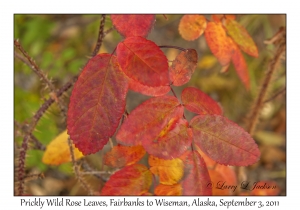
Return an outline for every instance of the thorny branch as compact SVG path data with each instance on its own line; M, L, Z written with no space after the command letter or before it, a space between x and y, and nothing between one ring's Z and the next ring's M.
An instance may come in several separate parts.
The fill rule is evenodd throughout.
M23 195L24 193L25 164L25 159L29 141L32 137L32 133L34 130L38 122L43 115L54 102L58 102L58 98L60 97L74 85L78 78L78 75L75 76L58 90L56 91L52 83L46 77L43 73L38 67L32 59L21 46L18 40L15 40L14 43L16 47L20 50L27 59L26 63L24 58L23 60L19 54L15 53L15 56L21 60L26 64L30 64L29 67L42 78L42 79L50 88L53 94L49 99L44 102L44 103L34 115L31 122L28 126L23 139L20 151L18 166L17 178L18 182L17 189L18 190L17 195ZM101 47L102 41L105 35L109 33L113 29L109 29L104 35L103 28L104 28L105 16L102 16L100 26L97 44L93 52L93 55L97 53ZM80 175L80 172L76 165L74 158L74 153L70 145L71 155L73 156L72 161L75 167L75 172L80 183L87 188L88 191L91 195L92 193L87 186L85 182ZM62 113L66 115L66 111L61 109Z

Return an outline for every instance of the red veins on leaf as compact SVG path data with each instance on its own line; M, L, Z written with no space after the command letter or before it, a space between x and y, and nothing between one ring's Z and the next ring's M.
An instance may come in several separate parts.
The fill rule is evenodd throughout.
M151 173L146 166L139 164L135 164L124 167L112 175L111 176L109 180L107 181L102 189L101 195L139 195L144 193L148 191L152 183L152 177Z
M146 153L146 152L143 147L139 145L137 146L130 146L116 145L110 151L105 154L104 159L104 164L111 167L121 168L122 167L133 164L139 161Z
M197 39L200 35L201 36L206 28L207 24L206 19L203 15L184 15L181 19L179 25L179 32L184 39L190 41Z
M150 141L156 139L169 122L172 120L181 118L183 115L183 108L177 98L173 96L169 96L165 95L159 97L151 98L143 103L137 107L130 113L121 126L116 136L117 141L122 144L129 145L140 145L142 141Z
M181 98L185 108L190 111L199 114L215 114L220 115L222 114L222 110L220 106L214 100L204 93L196 88L192 87L186 87L182 92Z
M197 51L193 49L189 49L185 51L180 53L175 59L172 63L172 66L170 67L169 74L170 79L171 83L175 86L180 86L187 83L191 78L191 77L195 70L197 65L198 59Z
M211 158L217 162L226 165L245 166L256 163L260 156L260 152L257 145L250 135L244 129L233 122L220 115L202 115L194 117L191 121L190 126L192 127L193 135L195 143L199 146L201 150Z
M222 66L230 65L229 64L231 59L232 51L231 44L227 37L226 32L223 27L221 22L209 22L205 31L205 38L208 45L210 49L214 55L218 60Z
M183 195L212 195L212 190L206 186L211 182L207 168L205 163L203 159L198 152L194 151L189 151L186 157L184 164L184 168L185 172L184 179L181 183L183 190Z
M109 54L100 54L90 59L85 67L74 86L71 96L67 118L67 126L68 132L76 147L85 155L97 152L102 149L110 137L114 134L125 109L125 99L128 88L128 82L125 76L121 70L117 62L116 57Z
M123 41L119 43L116 50L117 54L118 61L122 69L127 76L132 79L144 85L155 87L160 86L164 86L169 85L168 64L167 58L157 45L153 42L142 37L128 37Z
M135 36L139 36L146 37L154 25L155 21L155 15L111 15L112 24L113 24L116 29L122 36L126 37Z
M172 125L167 125L166 127L174 126L175 127L170 130L164 130L162 131L157 139L150 139L144 140L143 139L142 144L147 152L150 154L163 159L171 159L179 157L182 154L190 147L192 140L192 131L188 127L188 123L185 119L181 119L178 121L172 121Z
M140 83L134 80L130 79L129 84L129 89L133 90L133 91L141 93L145 95L152 96L161 96L167 94L171 89L169 85L166 86L152 87L140 84Z

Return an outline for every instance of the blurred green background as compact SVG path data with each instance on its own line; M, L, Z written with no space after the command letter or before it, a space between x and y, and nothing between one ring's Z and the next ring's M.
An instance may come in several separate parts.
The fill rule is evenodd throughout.
M194 41L186 41L182 39L178 31L178 25L182 15L166 15L167 21L163 15L156 15L156 23L148 38L158 45L170 45L196 49L199 57L198 66L192 78L188 84L174 88L178 96L184 87L191 86L197 87L219 102L223 108L225 116L244 127L253 101L259 90L259 86L267 68L268 63L274 52L274 46L264 44L264 40L271 38L281 26L286 26L286 15L278 15L246 14L237 16L237 21L246 28L259 49L259 58L254 58L243 53L248 65L251 83L251 90L247 92L238 77L232 65L227 73L220 73L221 66L209 50L203 35ZM91 56L97 39L101 15L28 15L20 14L14 16L14 39L18 39L23 47L42 70L52 81L56 88L59 88L73 77L78 74ZM285 194L285 180L286 110L285 93L265 105L257 131L254 137L263 153L260 162L250 167L248 172L253 179L277 181L281 189L281 195ZM16 149L20 146L23 136L22 128L25 124L30 122L33 115L49 96L49 89L45 87L36 74L25 64L15 57L14 62L14 103L15 141ZM59 111L57 104L53 104L39 122L33 134L45 146L60 133L66 129L66 123ZM48 173L54 183L64 178L69 180L73 173L71 164L63 164L58 167L48 166L40 162L44 151L36 150L29 150L26 162L27 172ZM31 192L38 194L80 194L80 190L74 191L74 187L70 184L69 188L51 192L47 191L45 182L35 181L32 185ZM269 97L286 86L286 73L285 62L275 74L269 93ZM105 36L100 52L112 53L119 41L123 39L116 31L113 30ZM130 91L127 98L127 106L130 111L149 97ZM162 49L170 61L174 59L179 52L177 49ZM109 15L106 15L105 31L111 29L112 25ZM71 90L70 90L61 98L67 108ZM99 161L95 155L90 157L94 162ZM190 120L193 114L186 112L187 116ZM15 52L21 54L16 47ZM211 15L205 15L209 20Z

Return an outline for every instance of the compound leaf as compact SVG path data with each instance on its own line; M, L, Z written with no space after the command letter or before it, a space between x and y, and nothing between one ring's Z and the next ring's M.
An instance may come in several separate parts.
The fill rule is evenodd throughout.
M148 191L152 183L152 177L151 173L147 168L146 166L139 164L134 164L125 167L121 169L112 175L111 176L109 180L107 181L102 189L101 195L138 195L143 194Z
M229 41L225 30L224 30L221 22L209 22L205 31L205 35L206 41L210 49L214 55L218 60L222 66L226 66L229 65L231 58L232 53L232 49L230 41Z
M197 66L198 58L197 51L193 49L189 49L185 51L180 53L175 59L172 63L172 64L169 71L170 82L171 80L172 85L176 86L180 86L187 83L189 81Z
M190 125L192 127L193 135L195 143L199 146L201 150L211 158L217 162L225 165L246 166L254 163L258 161L260 154L258 147L255 142L250 135L242 128L233 122L220 115L201 115L195 117L191 120Z
M71 160L71 156L69 147L68 140L69 135L67 134L67 130L66 130L60 134L53 140L48 144L44 153L42 160L43 163L51 165L59 165L63 163L70 162ZM72 145L74 153L74 155L75 160L77 160L84 156L83 155L77 148L76 149L72 143Z
M200 36L202 35L206 28L207 24L206 18L202 15L184 15L181 19L179 25L179 32L182 37L186 40L191 41L196 39Z
M125 99L128 88L128 82L124 74L120 69L115 56L108 54L99 54L88 61L74 86L70 99L67 121L67 126L68 132L76 147L85 155L97 152L102 149L110 137L114 134L125 109Z
M212 195L212 190L209 188L207 188L207 184L210 183L210 179L208 171L205 163L203 159L198 152L194 151L188 151L188 153L184 161L184 169L185 173L184 177L185 177L181 182L181 183L183 190L183 195Z
M177 98L170 96L167 95L163 96L148 99L148 100L141 104L132 111L124 121L119 130L116 136L117 141L122 144L127 145L140 145L142 141L150 141L157 138L160 133L166 126L171 120L178 119L183 116L183 108Z
M231 19L227 18L225 22L225 26L226 28L228 33L232 38L239 46L244 52L254 57L258 57L258 51L257 47L254 42L250 35L248 33L246 29L236 21Z
M104 157L104 164L111 167L119 168L136 163L137 162L146 154L146 152L143 147L139 145L137 146L130 146L116 145L110 150L112 151L107 152Z
M135 36L139 36L146 37L154 25L155 21L155 15L145 15L126 14L122 15L111 15L112 24L113 24L116 29L122 36L126 37Z
M153 42L142 37L128 37L123 41L119 43L116 50L117 54L118 61L124 72L128 77L144 85L155 87L160 86L164 86L169 85L168 64L167 58L157 45Z
M150 170L154 175L158 175L160 179L160 184L171 185L176 184L183 176L184 172L183 170L184 166L182 160L178 158L175 158L171 160L166 160L155 157L151 155L149 155L149 157L148 161L150 166Z
M182 92L181 98L183 103L184 107L190 111L199 114L216 114L220 115L222 114L222 110L218 103L214 101L214 100L204 93L198 89L193 87L186 87Z
M171 159L179 157L182 154L190 147L192 140L192 132L188 126L188 122L183 119L179 119L179 121L175 120L171 120L166 127L162 130L157 139L152 139L142 140L142 144L148 153L162 159Z

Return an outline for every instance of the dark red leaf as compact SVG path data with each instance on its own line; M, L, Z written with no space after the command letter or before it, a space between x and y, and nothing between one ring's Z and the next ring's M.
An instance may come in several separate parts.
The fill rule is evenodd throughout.
M198 59L197 51L193 49L189 49L185 51L180 53L175 59L172 63L172 66L170 67L169 74L170 80L174 86L180 86L187 83L190 79L195 70L197 65Z
M123 15L111 15L111 19L113 24L116 29L122 36L126 37L135 36L139 36L146 37L152 28L155 22L155 15L136 15L132 14L128 15L129 14L125 14Z
M141 141L149 141L157 138L160 133L166 126L171 120L178 119L183 116L183 108L177 98L170 96L167 95L158 97L152 98L141 104L130 113L121 126L116 136L118 142L122 144L129 145L137 145L141 144Z
M152 177L151 173L146 166L139 164L132 164L134 165L127 166L118 171L112 175L108 181L107 181L102 189L101 195L139 195L145 193L145 191L148 191L152 183Z
M253 164L259 160L260 154L258 147L255 142L250 135L244 129L233 122L220 115L202 115L194 117L191 121L190 126L192 127L193 135L195 143L199 146L202 151L218 163L226 165L245 166Z
M184 162L185 168L184 167L185 173L185 177L183 181L181 183L183 191L183 195L193 195L191 196L200 195L212 195L212 189L207 187L208 183L210 183L210 177L205 163L203 159L198 152L194 151L189 151Z
M192 112L194 112L198 114L216 114L220 115L222 114L222 110L220 106L214 100L204 93L196 88L192 87L186 87L182 92L181 98L184 106L185 106L185 108Z
M108 54L100 54L90 59L85 67L74 86L70 99L67 121L67 126L68 132L76 147L85 155L97 152L102 149L110 137L114 134L125 109L125 99L128 88L128 82L124 74L120 69L115 56Z
M123 70L128 77L144 85L155 87L160 86L164 86L169 85L168 64L167 58L157 45L153 42L142 37L128 37L123 41L119 43L116 50L117 54L118 61Z

